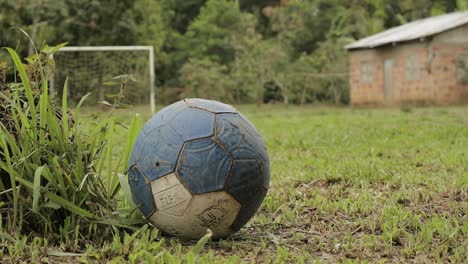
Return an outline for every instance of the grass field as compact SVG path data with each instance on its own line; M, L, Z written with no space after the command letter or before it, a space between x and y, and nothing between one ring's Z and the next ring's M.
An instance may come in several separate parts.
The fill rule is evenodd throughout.
M208 242L205 246L160 235L156 229L145 225L134 234L116 234L112 243L97 245L90 241L83 245L71 241L56 249L57 253L42 259L51 261L161 263L237 263L241 262L288 263L333 262L446 262L463 263L468 257L468 107L432 108L355 109L347 108L267 106L258 109L250 105L238 107L257 127L266 141L270 155L272 180L269 192L261 208L254 219L238 233L225 240ZM141 112L145 121L150 117L146 108L137 108L118 112L119 119L126 124L134 112ZM43 242L38 242L22 253L21 245L16 245L18 254L28 254L32 260L42 252ZM83 120L91 128L94 122L92 116ZM61 252L82 252L78 257ZM115 155L121 153L118 146L124 144L116 144ZM125 141L125 132L122 128L121 137Z

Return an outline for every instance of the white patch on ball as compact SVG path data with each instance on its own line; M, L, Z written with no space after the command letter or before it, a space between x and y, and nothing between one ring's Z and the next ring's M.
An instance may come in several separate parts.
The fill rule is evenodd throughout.
M191 239L197 239L205 235L207 227L213 230L213 238L227 236L233 232L230 228L237 216L241 206L232 196L223 191L219 191L196 195L191 195L189 191L183 186L175 174L170 174L152 182L151 184L156 206L156 212L149 217L151 223L164 232Z
M186 208L190 202L192 196L188 190L182 185L176 175L173 173L168 175L151 182L151 186L154 199L157 211L161 211L167 214L177 216L183 216L185 212Z

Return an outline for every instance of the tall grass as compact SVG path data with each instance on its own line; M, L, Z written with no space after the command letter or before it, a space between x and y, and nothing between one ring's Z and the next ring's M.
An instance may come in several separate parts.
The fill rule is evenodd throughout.
M65 82L61 104L57 106L49 93L48 81L50 72L51 55L64 45L53 47L44 46L40 52L26 59L27 64L23 64L16 52L10 48L6 48L14 63L15 76L19 77L20 82L8 83L0 87L0 101L2 105L0 115L0 145L0 205L2 236L9 236L13 234L38 234L45 237L60 234L60 240L72 234L83 239L99 240L112 237L112 231L118 226L130 228L141 220L128 217L129 211L122 207L123 197L119 191L121 186L118 173L122 171L132 144L141 123L136 116L129 130L129 141L125 151L127 153L117 160L113 160L112 147L116 122L112 116L103 119L89 135L81 130L80 107L87 96L83 98L77 106L72 117L68 108L67 98L68 88Z

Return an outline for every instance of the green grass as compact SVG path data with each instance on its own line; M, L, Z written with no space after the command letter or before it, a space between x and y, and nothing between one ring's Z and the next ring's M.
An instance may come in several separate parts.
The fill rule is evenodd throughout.
M39 250L33 246L48 244L53 245L66 244L75 241L110 241L116 229L137 229L134 225L142 220L130 216L119 192L120 188L118 173L119 164L126 163L127 155L122 155L117 161L113 159L114 132L116 125L115 119L111 117L105 119L91 129L86 127L87 131L83 132L79 116L80 103L75 109L74 115L69 115L67 100L67 85L65 84L61 106L56 106L49 95L46 69L51 53L58 48L45 46L40 52L26 59L27 64L23 64L14 50L6 48L14 63L13 68L21 80L13 83L0 83L0 256L1 260L15 262L27 255L28 249L33 256ZM132 138L137 125L130 125L128 139Z
M464 262L468 257L468 107L413 108L409 111L398 109L363 109L316 107L289 107L268 105L258 109L251 105L238 107L257 127L267 143L271 161L272 182L267 196L257 215L239 232L228 239L198 244L161 236L155 228L145 225L138 232L126 234L116 229L112 242L100 244L75 238L57 245L49 245L47 240L30 238L10 243L4 239L0 242L10 253L2 257L8 261L46 261L58 262L71 261L124 263L214 263L264 262L285 263L333 262ZM115 113L114 146L112 150L115 159L119 160L128 136L123 126L128 126L135 112L141 113L144 121L150 117L146 107L136 107L129 110L119 110ZM81 120L83 130L92 130L99 121L88 108ZM78 257L67 252L79 253Z
M7 234L22 234L23 232L37 234L58 233L62 227L61 223L68 223L79 231L82 220L89 221L110 217L113 213L111 204L115 204L107 194L118 187L115 181L96 178L94 169L99 169L101 141L97 144L91 144L82 140L78 117L70 122L66 97L67 85L64 89L64 99L61 107L54 107L48 92L47 77L44 68L38 66L37 71L29 70L31 65L43 63L50 54L45 50L26 59L30 64L24 65L13 49L8 49L22 83L2 84L0 97L2 105L0 129L2 136L0 140L0 178L1 204L0 213L2 220L6 220L2 227ZM103 180L108 182L108 188L101 188L100 184ZM93 210L91 204L99 206L99 210ZM97 165L92 164L95 160Z

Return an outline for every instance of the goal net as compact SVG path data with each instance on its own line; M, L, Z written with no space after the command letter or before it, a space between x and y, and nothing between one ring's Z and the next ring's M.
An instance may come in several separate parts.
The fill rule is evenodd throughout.
M61 98L63 86L68 77L68 101L77 103L85 94L92 93L84 103L88 105L96 105L101 101L108 100L105 95L118 93L119 89L119 85L108 86L104 83L111 81L114 77L125 74L133 75L137 82L130 82L126 85L124 103L135 105L144 104L149 104L153 113L155 109L154 80L154 65L153 58L154 54L153 47L149 46L98 46L94 47L66 47L62 48L54 54L55 66L54 76L51 81L51 90Z

